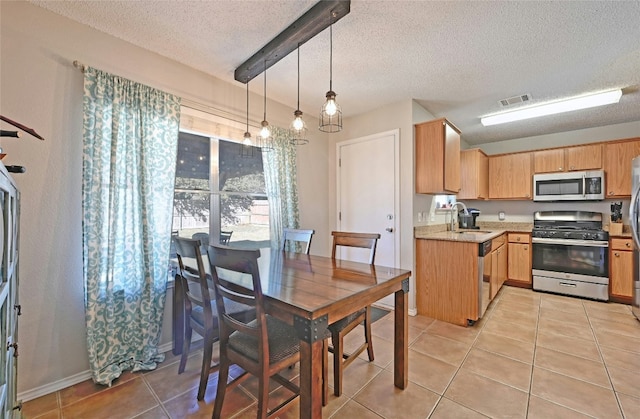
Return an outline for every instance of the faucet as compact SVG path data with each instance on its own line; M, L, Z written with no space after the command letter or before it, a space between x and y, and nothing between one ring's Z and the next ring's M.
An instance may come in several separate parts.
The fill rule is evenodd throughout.
M450 231L455 231L455 218L454 220L455 210L456 206L461 205L464 211L464 215L469 215L466 205L462 202L457 201L452 205L451 210L451 218Z

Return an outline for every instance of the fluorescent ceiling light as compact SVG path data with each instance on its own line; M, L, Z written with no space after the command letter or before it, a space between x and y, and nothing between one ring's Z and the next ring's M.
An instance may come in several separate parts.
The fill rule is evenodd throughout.
M622 94L621 88L616 90L581 96L550 103L523 108L512 111L481 118L481 123L485 126L500 124L520 120L561 113L615 103L619 102Z

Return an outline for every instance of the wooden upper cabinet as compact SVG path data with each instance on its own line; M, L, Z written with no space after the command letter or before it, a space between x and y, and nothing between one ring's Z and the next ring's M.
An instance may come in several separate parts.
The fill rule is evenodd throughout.
M605 171L606 195L607 198L623 197L629 197L631 194L632 181L631 176L631 160L640 154L640 137L629 141L619 142L605 143L604 148L604 162L603 167Z
M531 199L532 195L532 153L528 152L526 153L518 153L493 156L489 156L489 199Z
M439 194L457 194L460 189L460 131L444 118L415 125L415 177L416 193Z
M550 150L533 151L534 167L534 173L541 173L562 172L566 170L565 161L565 149L552 149Z
M593 144L589 145L543 150L533 152L534 160L534 173L547 173L586 170L596 170L602 168L602 144Z
M483 151L479 149L470 149L466 150L462 150L460 154L461 168L461 188L456 199L487 199L489 195L489 184L488 175L489 159Z
M603 168L603 161L602 152L603 148L602 144L594 144L590 145L571 147L566 148L566 163L567 171L588 170L598 170Z

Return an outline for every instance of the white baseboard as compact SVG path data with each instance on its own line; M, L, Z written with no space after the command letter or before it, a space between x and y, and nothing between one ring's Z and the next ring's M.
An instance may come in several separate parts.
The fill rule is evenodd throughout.
M63 389L82 382L91 378L91 370L87 370L59 380L58 380L48 384L23 392L17 394L17 399L23 402L26 402ZM159 352L164 353L172 350L173 346L172 341L159 346Z
M17 394L17 398L19 401L26 402L57 391L84 381L91 378L91 374L90 370L87 370L59 380L58 380L48 384L23 392Z

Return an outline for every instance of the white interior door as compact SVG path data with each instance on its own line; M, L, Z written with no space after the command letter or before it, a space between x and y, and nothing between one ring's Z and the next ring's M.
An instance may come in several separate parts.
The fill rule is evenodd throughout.
M399 222L397 218L399 211L399 131L395 130L360 138L337 143L338 172L337 177L337 220L338 230L344 231L368 233L377 233L381 235L377 247L375 264L390 267L399 267ZM366 262L368 258L368 252L361 249L341 248L337 258ZM378 303L393 308L393 296L388 296Z

